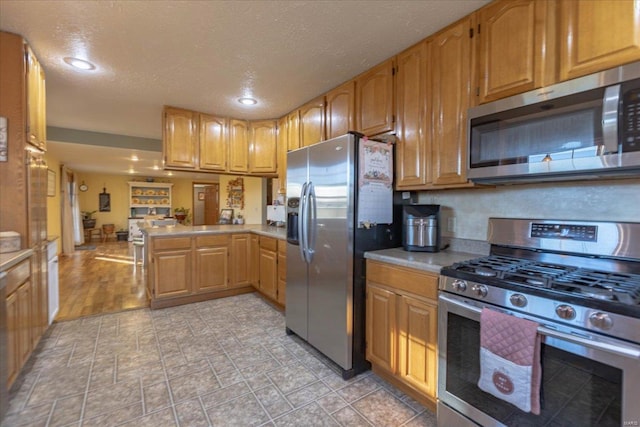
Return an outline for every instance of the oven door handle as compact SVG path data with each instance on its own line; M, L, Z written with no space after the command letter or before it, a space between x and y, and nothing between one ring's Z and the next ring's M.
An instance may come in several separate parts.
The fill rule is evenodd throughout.
M640 360L640 350L620 345L598 342L570 334L554 330L540 325L537 330L539 334L584 346L588 348L604 351L610 353L627 358ZM447 303L478 314L482 313L482 309L459 301L442 294L438 297Z

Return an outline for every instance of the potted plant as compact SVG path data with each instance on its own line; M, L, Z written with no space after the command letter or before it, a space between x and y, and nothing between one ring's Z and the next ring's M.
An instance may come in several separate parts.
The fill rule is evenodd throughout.
M92 216L98 211L95 210L93 211L83 211L81 212L83 219L83 227L84 229L88 229L95 228L96 223L96 219Z
M179 207L174 209L174 215L176 219L177 219L179 223L183 224L187 221L187 217L188 219L190 209L182 207Z

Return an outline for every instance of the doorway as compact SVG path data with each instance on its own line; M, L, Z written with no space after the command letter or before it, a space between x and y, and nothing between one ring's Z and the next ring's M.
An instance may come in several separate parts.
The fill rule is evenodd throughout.
M213 225L218 224L219 218L219 184L215 183L193 183L193 225Z

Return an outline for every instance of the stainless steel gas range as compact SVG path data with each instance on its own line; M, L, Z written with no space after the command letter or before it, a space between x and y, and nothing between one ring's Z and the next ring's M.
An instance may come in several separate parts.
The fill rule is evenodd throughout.
M490 255L445 267L441 270L438 322L439 365L438 370L438 425L443 426L521 426L526 425L639 426L640 420L640 223L490 218L489 226ZM542 367L541 410L539 416L524 412L512 405L480 390L477 385L479 376L480 314L484 307L537 322L542 341L541 357Z

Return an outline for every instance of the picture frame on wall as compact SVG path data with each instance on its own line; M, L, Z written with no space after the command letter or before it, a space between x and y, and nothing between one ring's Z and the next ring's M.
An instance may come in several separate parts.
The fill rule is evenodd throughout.
M205 193L203 192L198 192L198 200L200 201L204 201L205 199Z

